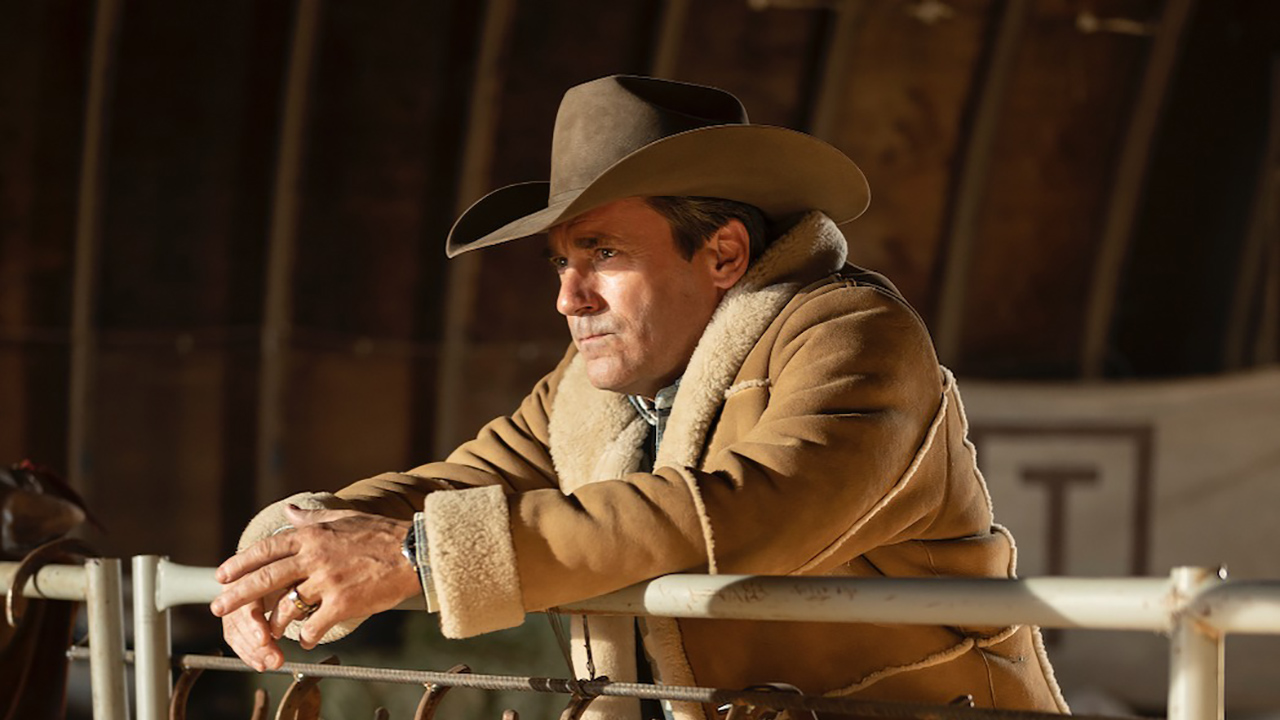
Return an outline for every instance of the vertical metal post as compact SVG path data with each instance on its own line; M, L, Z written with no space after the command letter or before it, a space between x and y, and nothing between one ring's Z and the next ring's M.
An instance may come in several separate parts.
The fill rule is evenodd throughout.
M90 451L94 405L94 368L96 357L97 334L95 328L99 245L101 240L102 181L106 142L106 126L115 42L120 21L122 3L118 0L98 0L90 56L88 91L80 172L76 223L74 280L72 301L67 453L66 469L71 483L92 506L93 464Z
M85 562L87 581L86 596L90 660L90 670L93 717L97 720L128 720L128 694L125 665L124 613L121 574L121 561L117 559L90 559Z
M261 361L259 385L257 460L257 506L263 506L283 495L282 464L282 435L288 345L293 313L292 282L300 201L299 187L304 153L304 138L315 45L319 22L320 0L298 0L291 54L286 76L279 151L277 159L261 332Z
M172 676L170 670L170 613L157 607L157 573L161 558L155 555L134 556L132 566L135 675L138 720L163 720L167 717L169 701L172 690Z
M516 12L516 0L490 0L486 3L479 53L470 102L468 129L465 142L458 185L458 213L482 196L489 182L492 153L501 103L501 83L504 77L504 57ZM468 359L467 336L471 321L480 275L480 258L475 252L465 254L450 261L446 269L446 301L439 373L434 450L439 458L448 453L457 441L458 417L462 410L466 391L463 380Z
M1170 641L1170 675L1168 705L1168 720L1222 720L1224 714L1223 689L1224 644L1222 636L1216 631L1199 623L1195 617L1184 611L1197 594L1222 580L1219 572L1208 568L1180 567L1172 570L1171 577L1174 596L1173 619Z

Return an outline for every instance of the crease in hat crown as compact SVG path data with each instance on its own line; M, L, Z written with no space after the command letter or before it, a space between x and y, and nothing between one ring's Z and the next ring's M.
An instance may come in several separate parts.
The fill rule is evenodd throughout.
M446 254L452 258L460 253L542 233L553 226L613 201L632 196L691 195L718 197L756 205L770 218L816 209L823 210L838 223L853 219L864 210L870 197L865 178L854 162L837 149L815 137L784 128L750 124L743 104L733 95L717 88L639 76L613 75L572 87L564 94L554 123L549 180L513 184L494 190L470 206L455 222L446 240Z
M611 76L571 88L565 94L557 114L552 141L551 176L548 203L553 205L572 193L582 191L611 166L632 153L672 135L701 127L748 123L746 110L735 96L719 89L637 76Z

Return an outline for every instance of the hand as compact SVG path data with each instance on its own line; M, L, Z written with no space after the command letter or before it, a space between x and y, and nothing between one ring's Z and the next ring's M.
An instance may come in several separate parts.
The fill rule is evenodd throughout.
M347 510L303 510L290 506L285 513L294 530L267 537L222 563L215 576L226 587L210 606L213 613L223 619L225 640L245 662L256 669L275 668L284 662L276 642L291 621L304 620L298 642L310 650L336 623L389 609L422 590L415 568L403 557L400 546L411 522ZM308 618L285 594L293 587L305 602L319 607Z

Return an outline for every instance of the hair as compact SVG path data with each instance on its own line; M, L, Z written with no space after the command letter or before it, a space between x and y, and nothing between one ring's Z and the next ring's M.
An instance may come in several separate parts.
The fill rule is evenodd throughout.
M686 260L691 260L693 256L715 232L732 220L739 220L745 226L749 240L749 261L755 261L768 245L768 223L762 211L753 205L720 198L674 196L652 196L645 198L650 207L664 217L670 225L677 248Z

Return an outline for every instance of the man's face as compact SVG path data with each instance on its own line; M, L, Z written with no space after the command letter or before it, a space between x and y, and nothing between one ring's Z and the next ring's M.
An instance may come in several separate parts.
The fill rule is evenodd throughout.
M680 376L724 291L716 279L715 249L706 245L688 261L677 250L669 223L640 198L627 198L598 208L549 230L549 256L561 282L556 309L565 316L576 347L585 360L589 380L596 388L650 397Z

